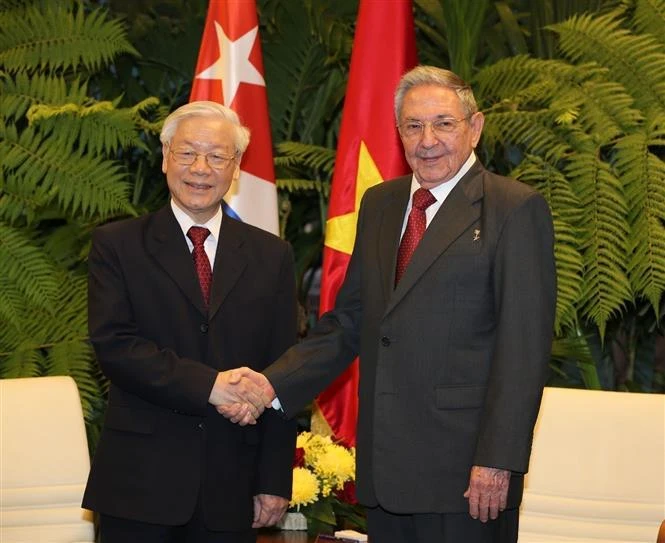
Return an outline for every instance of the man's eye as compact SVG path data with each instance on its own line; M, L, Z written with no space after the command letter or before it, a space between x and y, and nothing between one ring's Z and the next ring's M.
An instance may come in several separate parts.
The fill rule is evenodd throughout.
M406 130L413 131L421 130L422 128L422 124L420 123L414 122L410 122L405 124L405 126Z
M178 156L186 159L195 156L195 153L191 151L179 151L175 153L178 155Z
M217 154L212 154L208 155L209 159L214 161L216 162L220 162L225 160L226 158L225 156Z
M445 120L440 120L434 123L434 125L435 129L448 130L452 129L455 125L455 121L453 120L443 119Z

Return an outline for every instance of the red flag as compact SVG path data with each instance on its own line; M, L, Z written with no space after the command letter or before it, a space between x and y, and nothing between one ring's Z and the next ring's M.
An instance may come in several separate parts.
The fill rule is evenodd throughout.
M352 53L349 80L347 88L330 198L324 252L320 308L321 314L331 309L346 272L355 237L357 214L362 195L367 188L384 180L393 178L409 172L395 125L393 102L394 91L401 76L417 64L414 25L411 0L394 0L379 2L375 0L361 0ZM355 433L358 407L357 398L358 368L356 360L317 400L320 411L336 437L348 446L355 445Z
M277 200L267 99L255 0L210 0L190 100L210 100L224 104L237 112L242 123L251 130L251 142L242 160L240 180L231 187L225 198L225 211L249 223L262 228L275 234L279 234Z

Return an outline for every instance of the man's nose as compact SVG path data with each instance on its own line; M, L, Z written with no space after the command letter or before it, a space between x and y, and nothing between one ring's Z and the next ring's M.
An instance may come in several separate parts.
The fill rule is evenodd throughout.
M191 164L190 169L193 171L199 172L203 171L206 172L212 170L208 164L206 155L202 154L197 154L193 163Z
M431 147L437 144L438 140L434 131L431 123L424 123L423 130L420 144L426 147Z

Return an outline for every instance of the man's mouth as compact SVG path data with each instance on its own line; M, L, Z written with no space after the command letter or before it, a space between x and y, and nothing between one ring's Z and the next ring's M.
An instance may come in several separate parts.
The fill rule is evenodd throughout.
M185 184L189 187L196 190L206 190L211 188L211 185L206 183L197 183L189 181L185 181Z

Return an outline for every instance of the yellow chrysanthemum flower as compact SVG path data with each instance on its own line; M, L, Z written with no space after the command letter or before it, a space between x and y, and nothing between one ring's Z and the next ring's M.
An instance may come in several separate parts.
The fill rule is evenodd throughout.
M292 496L290 506L295 507L299 507L313 503L317 500L319 492L319 482L316 476L309 469L303 468L294 468L293 473L293 485Z
M344 482L353 478L355 467L355 462L353 457L349 450L339 445L331 444L317 456L314 465L315 473L325 480L330 482L330 485L335 489L341 488Z

